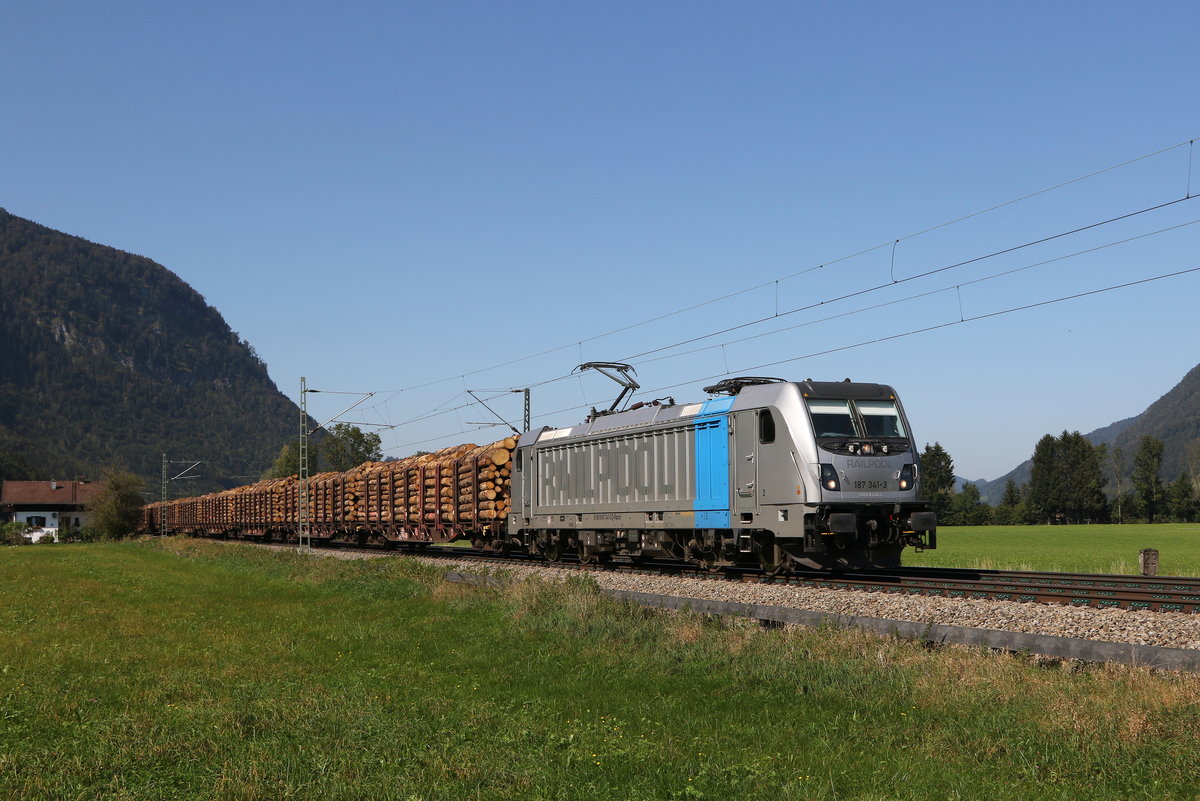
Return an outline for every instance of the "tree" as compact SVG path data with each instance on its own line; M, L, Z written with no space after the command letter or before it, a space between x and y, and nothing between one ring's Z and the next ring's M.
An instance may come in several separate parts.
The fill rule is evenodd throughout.
M999 505L993 511L993 522L998 525L1018 525L1026 522L1027 510L1024 494L1024 486L1018 486L1013 478L1009 478L1006 482L1004 493Z
M1164 446L1162 441L1147 434L1142 439L1135 457L1132 480L1137 494L1141 500L1147 522L1153 523L1163 497L1163 487L1160 475Z
M921 456L920 467L921 483L921 494L930 504L940 521L950 513L954 495L954 473L953 460L939 443L935 442L932 446L927 443Z
M1006 482L1004 493L1001 500L1001 505L1010 506L1016 506L1022 501L1022 490L1016 483L1014 479L1010 477Z
M292 443L286 443L281 449L272 466L263 476L264 479L286 478L290 476L299 475L300 469L299 446ZM310 453L308 461L309 473L312 474L313 460Z
M961 492L954 496L952 507L952 517L954 525L967 525L972 526L987 525L991 522L992 508L982 501L980 493L976 484L968 482L963 487Z
M1199 509L1192 479L1188 473L1184 472L1165 489L1165 497L1167 512L1172 519L1179 522L1191 523L1195 521Z
M1185 448L1184 464L1186 472L1190 478L1194 487L1200 486L1200 438L1189 442Z
M1119 503L1124 517L1134 520L1144 517L1144 509L1143 500L1136 490L1127 490L1121 497Z
M1027 497L1031 512L1038 521L1047 521L1060 511L1061 483L1061 471L1058 461L1058 442L1051 434L1045 434L1036 445L1032 460L1031 475Z
M122 539L131 535L140 521L143 502L142 490L144 486L143 479L132 473L106 469L104 476L104 485L100 491L85 508L89 516L88 525L106 539Z
M18 521L14 521L6 523L0 524L0 546L11 545L21 545L29 542L24 536L27 527L25 523Z
M1057 439L1047 433L1037 444L1034 451L1028 497L1030 507L1037 519L1048 520L1059 517L1078 522L1106 517L1107 503L1103 491L1102 453L1080 433L1063 431Z
M2 449L0 449L0 481L9 480L26 480L33 479L34 475L32 470L19 454Z
M350 424L340 423L328 428L328 434L322 442L321 449L322 454L332 469L339 472L348 471L365 462L382 460L381 439L377 433L365 433L358 427Z
M1107 462L1111 468L1115 491L1116 518L1118 523L1123 522L1122 511L1122 502L1124 498L1124 493L1122 487L1122 478L1126 471L1126 463L1122 449L1114 445L1111 449L1106 447L1105 452Z
M1069 517L1077 522L1097 521L1107 518L1107 502L1103 490L1105 482L1102 466L1103 453L1078 431L1068 433L1064 430L1059 440L1060 454L1065 477L1062 488L1063 509Z

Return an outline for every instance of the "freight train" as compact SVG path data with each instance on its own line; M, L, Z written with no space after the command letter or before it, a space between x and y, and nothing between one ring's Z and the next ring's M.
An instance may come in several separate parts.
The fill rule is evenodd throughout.
M142 526L145 531L286 541L309 535L314 545L344 542L419 545L464 540L497 552L519 551L557 561L569 555L582 561L670 559L690 561L712 570L756 561L767 571L897 567L904 547L936 548L936 515L921 498L919 458L907 419L894 389L884 384L747 377L728 379L706 389L709 399L682 405L668 398L617 410L631 383L609 410L591 413L579 426L537 429L482 447L467 445L397 461L365 464L347 473L323 473L308 479L307 494L296 477L146 506ZM614 370L627 379L626 365L591 363L617 381Z

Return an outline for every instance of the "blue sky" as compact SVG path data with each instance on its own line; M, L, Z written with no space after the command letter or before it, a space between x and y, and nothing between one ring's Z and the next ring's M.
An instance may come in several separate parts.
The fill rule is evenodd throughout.
M701 399L703 386L728 373L881 381L897 387L921 443L940 441L966 478L995 478L1028 457L1041 434L1098 427L1140 412L1196 365L1200 272L980 320L983 315L1200 266L1200 180L1200 159L1186 143L1200 135L1194 56L1200 9L1195 3L343 3L271 2L183 4L9 2L0 7L0 65L6 78L0 136L0 206L41 224L152 258L194 286L261 355L281 389L296 399L301 374L317 389L378 392L349 419L395 425L380 431L389 455L502 436L484 409L463 407L473 389L519 422L519 397L491 391L533 385L534 424L567 425L616 394L602 376L566 377L581 360L632 360L648 398ZM1166 148L1160 154L918 236L912 234ZM979 257L1171 201L1165 208L985 260ZM311 396L311 413L324 420L346 405L338 396ZM677 347L666 347L765 317L763 323ZM913 276L966 261L972 263L915 280Z

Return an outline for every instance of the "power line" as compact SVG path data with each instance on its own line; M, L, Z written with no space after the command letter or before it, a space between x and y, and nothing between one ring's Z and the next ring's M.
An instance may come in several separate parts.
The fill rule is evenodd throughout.
M841 318L940 294L955 289L982 283L1102 250L1159 235L1200 223L1200 218L1187 222L1115 241L1045 260L1005 270L960 283L832 315L781 328L682 352L674 353L643 361L638 364L648 364L758 339ZM781 317L812 308L805 307L786 311L776 316ZM707 336L714 336L744 327L739 326ZM690 341L698 341L706 336Z
M876 285L773 314L638 353L621 357L620 361L633 362L644 357L724 334L772 321L777 319L918 280L1042 244L1164 209L1193 198L1178 198L1075 228L926 271L901 279ZM996 277L1102 249L1098 247L1081 251L1014 270L1004 271L988 278ZM1103 247L1116 245L1177 229L1194 223L1194 221L1111 243ZM533 389L570 378L572 373L529 384ZM907 299L915 299L947 290L943 289L911 296ZM779 330L744 338L735 342L745 341L779 332ZM967 286L986 279L977 279L956 285ZM686 352L693 353L710 348L704 348ZM828 320L845 315L835 315Z
M1191 155L1195 140L1189 140L1157 150L989 207L857 252L823 264L725 294L721 296L599 334L523 357L512 359L455 376L377 393L387 395L380 403L367 409L376 410L404 392L461 379L465 388L467 376L529 360L577 346L582 353L582 343L595 341L612 335L764 288L773 284L777 289L774 315L759 318L639 353L624 357L623 361L632 361L716 336L768 322L776 319L916 280L1066 237L1169 207L1193 197L1190 192ZM899 243L1089 179L1171 151L1185 145L1189 146L1188 191L1185 196L1114 217L992 252L897 280L894 275L894 261L890 277L891 281L781 312L778 308L778 286L780 282L866 254L890 245L894 254ZM428 412L398 423L382 423L378 425L391 429L420 422L465 409L475 404L469 402L445 408L436 407ZM813 324L809 322L748 337L723 344L732 344ZM949 290L945 288L874 306L868 309L907 301ZM533 389L570 378L569 373L530 384ZM714 348L710 346L661 357L652 361L658 361ZM988 278L957 284L956 289ZM827 320L859 312L848 312L823 319ZM447 404L463 396L457 393ZM502 392L493 398L503 397Z
M657 322L736 297L859 257L887 247L895 248L898 244L1064 188L1090 179L1164 154L1183 147L1191 147L1195 139L1182 141L1011 199L855 252L820 264L662 314L572 342L524 356L507 360L460 374L392 390L381 390L377 394L388 394L390 399L399 394L459 379L537 358ZM1190 159L1189 155L1188 193L1181 200L1191 199L1190 186ZM1161 208L1173 204L1176 200L1151 209Z
M1200 272L1200 267L1194 267L1041 301L1034 302L938 324L874 338L772 362L740 368L729 372L750 373L781 365L846 351L965 324L1082 298L1130 288L1141 285ZM727 374L712 374L643 391L638 395L647 396L719 378ZM419 441L397 445L392 450L442 440L455 434L449 433ZM538 415L543 418L587 408L586 404L566 407Z
M1194 198L1180 198L1130 212L1101 221L1006 248L937 268L928 270L902 279L890 281L774 314L671 344L623 357L623 361L631 362L642 357L711 337L770 321L778 318L871 293L1008 254L1149 213L1163 209Z
M803 312L946 272L994 258L1164 209L1193 198L1177 198L1064 231L921 272L908 277L850 292L728 327L621 358L624 362L632 362L650 355ZM784 328L762 333L723 343L663 356L649 361L655 362L773 335L809 325L930 296L1052 263L1182 228L1200 221L1194 220L1069 254L946 287ZM469 402L442 409L437 406L429 412L386 427L393 429L424 421L466 409L477 404ZM571 378L575 372L528 384L532 388L537 388ZM489 401L503 397L508 391L502 391L484 400ZM458 392L448 403L464 395Z

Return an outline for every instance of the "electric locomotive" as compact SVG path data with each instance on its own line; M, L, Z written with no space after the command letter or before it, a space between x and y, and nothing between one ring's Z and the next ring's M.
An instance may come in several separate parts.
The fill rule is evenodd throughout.
M919 459L906 416L891 386L857 382L786 381L772 378L734 378L705 389L713 397L700 403L677 404L671 399L615 410L627 393L637 388L625 364L591 363L580 367L598 369L626 387L611 409L592 413L583 425L525 432L516 448L505 547L519 547L555 560L572 551L584 562L612 558L670 558L693 561L713 570L755 559L770 573L802 568L832 569L898 566L903 547L936 548L936 516L920 497Z

